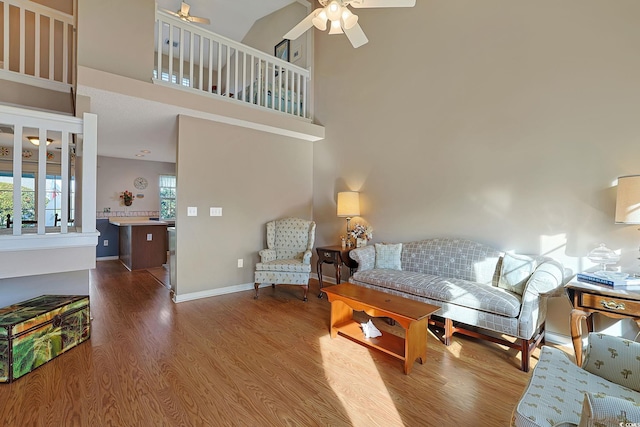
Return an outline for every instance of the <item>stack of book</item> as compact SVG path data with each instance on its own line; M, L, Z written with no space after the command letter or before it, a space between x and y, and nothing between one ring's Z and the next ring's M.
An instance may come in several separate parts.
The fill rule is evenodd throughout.
M617 288L635 288L640 289L640 278L633 275L629 275L622 273L612 272L608 273L602 272L594 273L584 272L577 274L577 280L583 282L597 284Z

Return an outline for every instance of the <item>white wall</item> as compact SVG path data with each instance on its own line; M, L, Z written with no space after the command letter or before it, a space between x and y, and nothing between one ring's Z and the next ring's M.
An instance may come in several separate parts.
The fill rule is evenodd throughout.
M63 295L89 295L89 270L64 273L50 274L7 279L0 279L0 307L2 307L23 301L42 295L50 294Z
M638 269L638 245L640 237L636 226L614 225L615 188L611 185L618 176L640 173L640 123L635 115L640 99L640 55L636 54L640 39L640 2L629 0L606 2L598 0L535 1L491 0L419 0L413 9L359 9L356 13L370 43L354 50L344 36L315 32L316 121L326 127L326 139L314 144L314 218L318 223L317 245L335 244L344 227L344 219L336 217L335 193L346 190L361 191L362 217L374 227L374 241L401 242L440 236L469 237L505 250L550 255L576 271L593 265L583 257L601 241L623 253L623 264ZM568 334L568 305L561 302L551 308L552 329Z
M127 159L99 156L97 174L97 211L105 216L115 216L116 212L121 212L125 215L146 211L153 212L159 211L159 175L175 175L176 169L175 164L171 163ZM134 195L143 194L144 198L135 198L131 206L124 206L120 194L126 190L131 191ZM147 189L139 190L134 187L134 179L141 176L148 181ZM105 213L104 208L110 209L111 213Z

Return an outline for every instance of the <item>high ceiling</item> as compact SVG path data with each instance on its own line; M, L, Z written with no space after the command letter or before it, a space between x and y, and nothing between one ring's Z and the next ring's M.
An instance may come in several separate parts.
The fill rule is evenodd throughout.
M190 15L211 19L211 25L200 25L204 28L237 41L241 41L255 22L260 19L298 0L189 0L185 2L190 5ZM180 10L181 0L157 0L158 7L172 11Z

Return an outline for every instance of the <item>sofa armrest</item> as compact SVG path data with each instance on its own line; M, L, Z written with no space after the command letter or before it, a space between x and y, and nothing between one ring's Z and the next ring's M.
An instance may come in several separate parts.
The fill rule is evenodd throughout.
M522 297L522 304L519 319L518 332L520 337L530 338L540 325L545 321L547 309L547 299L550 297L560 295L563 290L564 280L564 269L562 265L556 261L548 258L539 264L527 281L525 285Z
M349 252L349 257L356 261L358 263L358 267L357 272L372 270L375 266L375 254L376 256L375 248L372 244L367 246L355 249Z
M276 259L276 251L273 249L264 249L259 251L259 255L261 258L261 262L264 262L263 263L272 261Z

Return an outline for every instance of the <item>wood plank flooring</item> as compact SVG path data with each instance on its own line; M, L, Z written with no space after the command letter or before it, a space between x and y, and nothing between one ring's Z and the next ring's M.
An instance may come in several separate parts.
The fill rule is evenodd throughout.
M494 344L455 335L452 346L446 348L430 331L426 364L416 363L410 376L403 373L401 361L359 345L341 336L331 340L328 330L330 306L326 299L317 299L318 283L312 279L308 303L302 303L302 289L293 285L261 288L259 300L253 300L253 290L177 304L170 300L169 290L146 271L128 272L118 261L101 261L91 275L92 337L87 341L11 384L0 384L0 425L7 426L442 426L506 426L530 375L519 370L519 354ZM386 333L402 331L376 318L376 325Z

